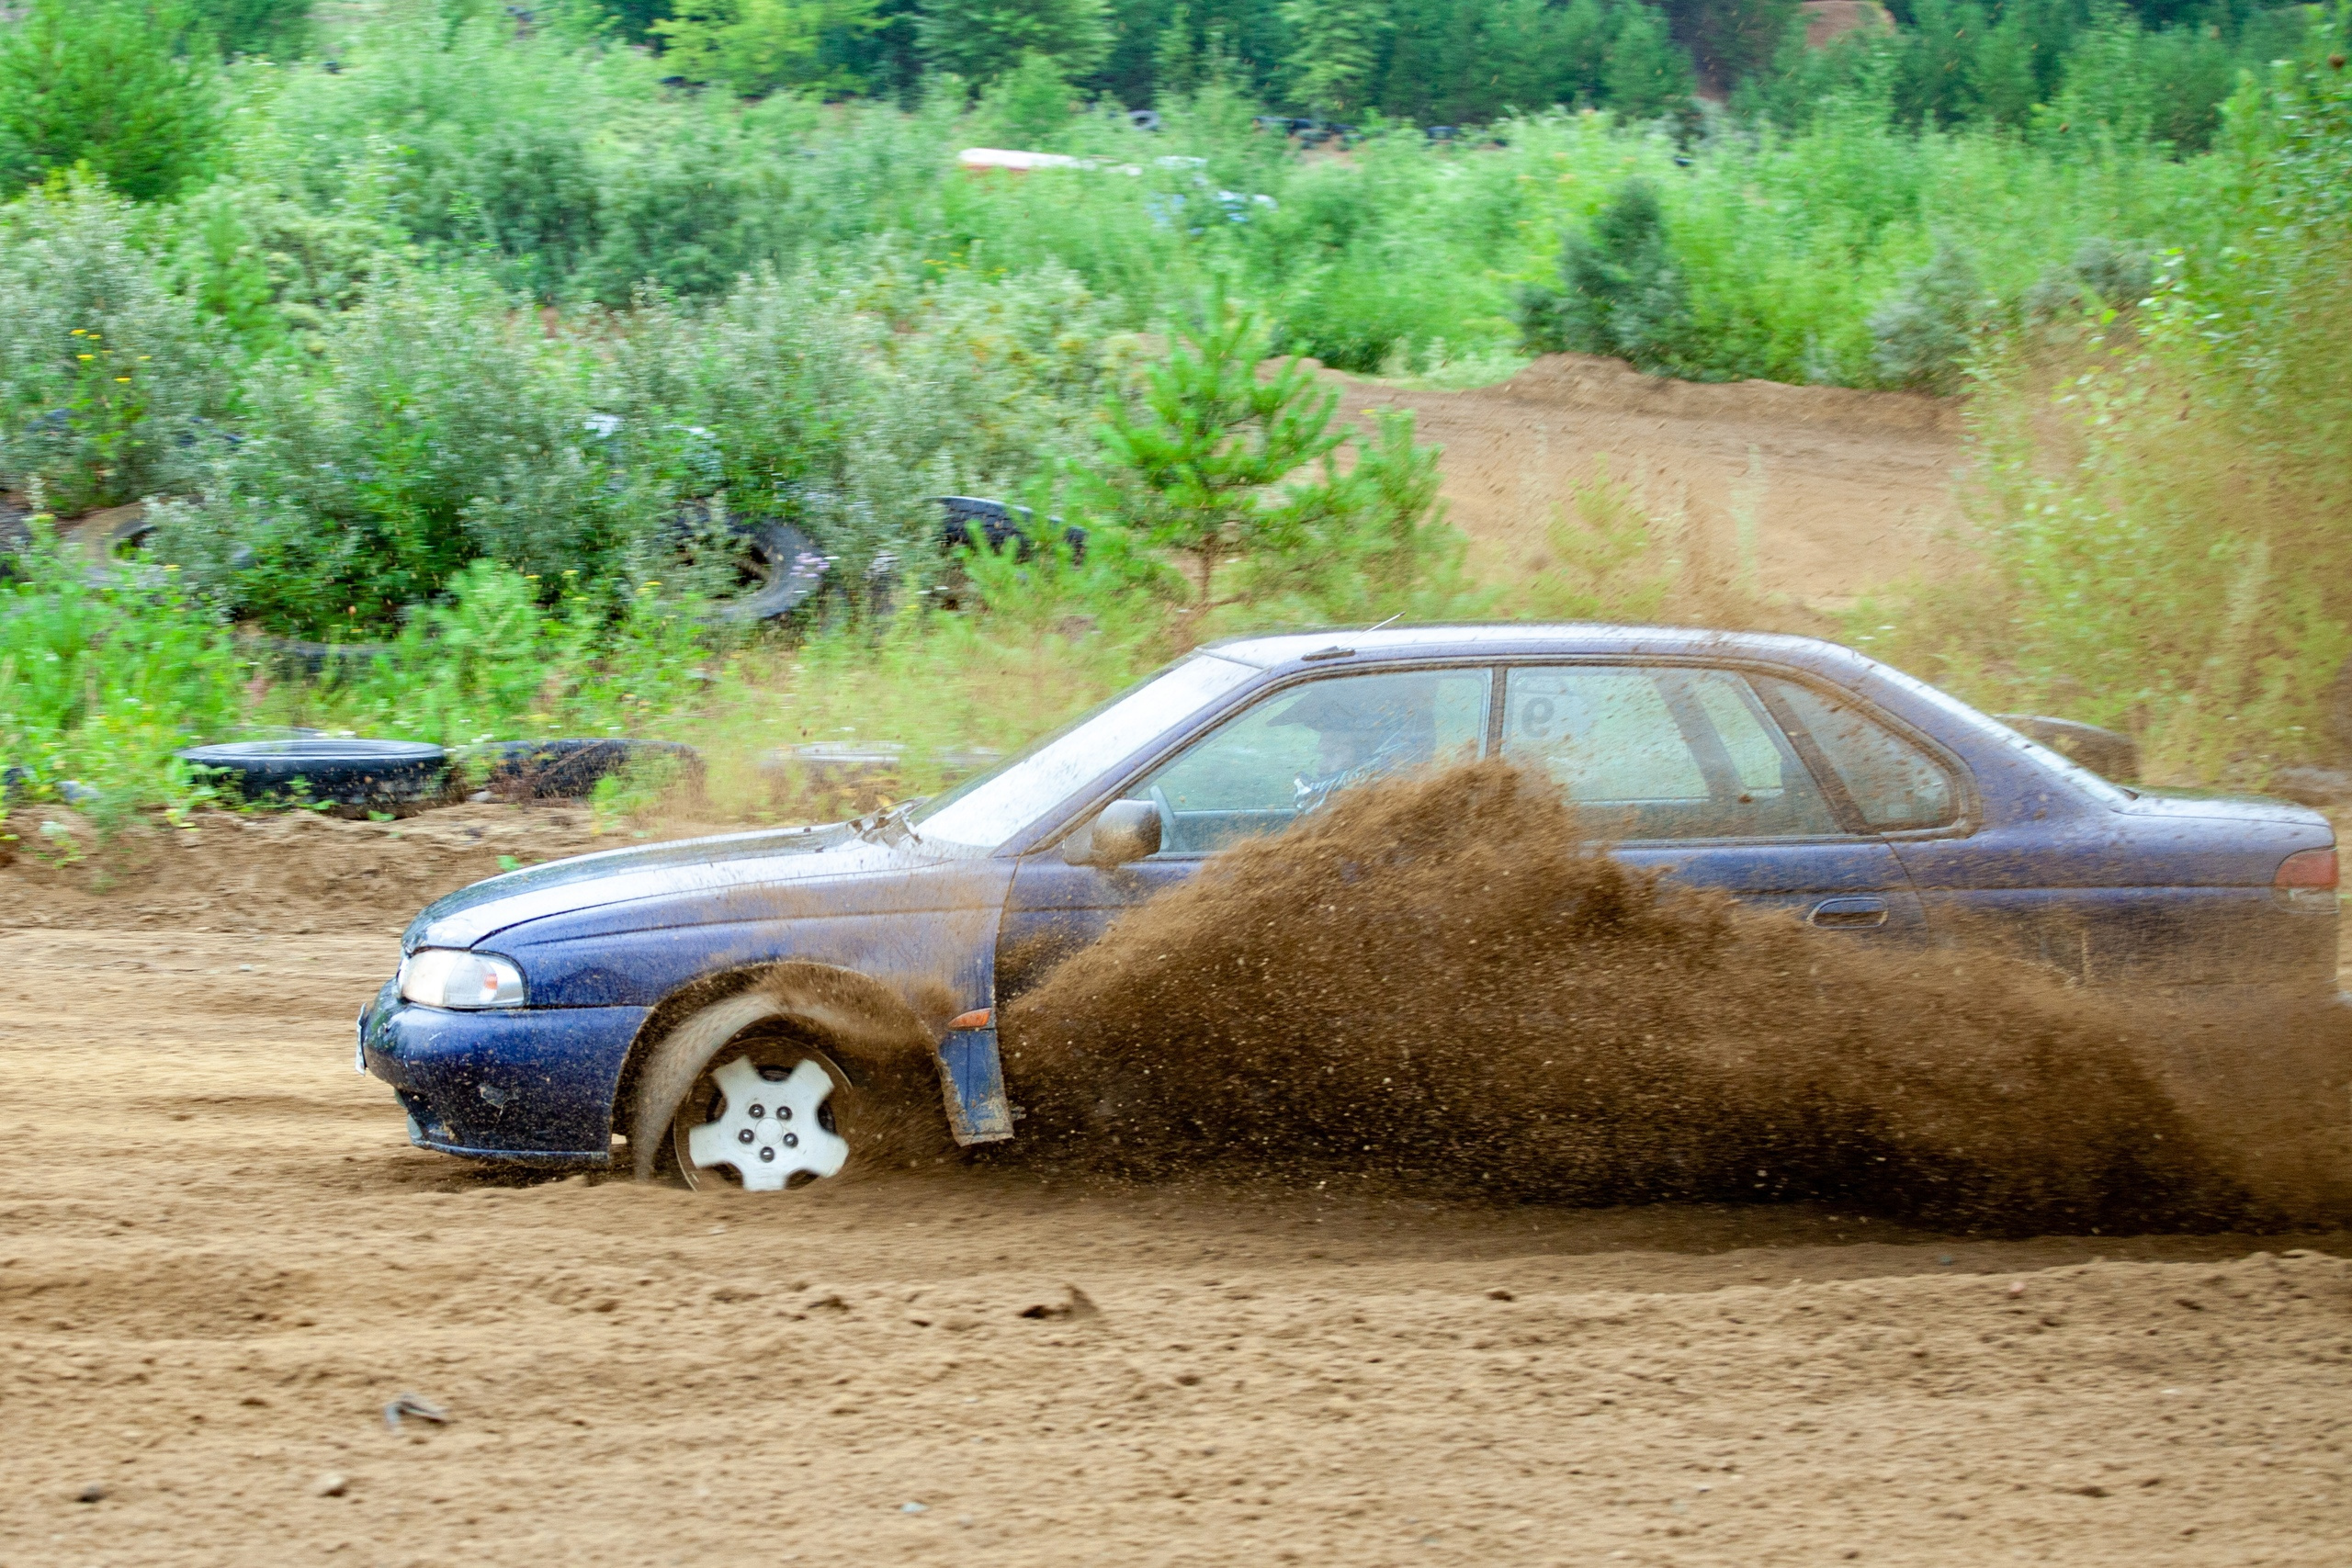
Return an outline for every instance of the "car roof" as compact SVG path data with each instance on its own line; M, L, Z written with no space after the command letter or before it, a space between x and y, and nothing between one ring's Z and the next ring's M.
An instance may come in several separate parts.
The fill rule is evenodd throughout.
M1692 657L1758 660L1797 667L1850 685L1875 667L1872 661L1839 645L1807 637L1705 628L1581 623L1498 623L1384 626L1367 629L1334 628L1227 639L1204 646L1203 652L1270 671L1303 662L1337 664L1340 658L1555 656Z

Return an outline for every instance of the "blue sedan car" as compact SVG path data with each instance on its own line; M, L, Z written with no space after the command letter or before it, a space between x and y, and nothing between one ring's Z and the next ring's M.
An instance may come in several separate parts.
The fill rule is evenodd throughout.
M1448 759L1498 754L1548 772L1620 859L1773 908L1840 942L1939 942L1984 932L2089 987L2177 987L2209 1000L2332 998L2337 945L2335 835L2320 814L2278 801L2165 794L2114 784L1937 690L1845 649L1808 638L1658 628L1511 625L1283 635L1226 642L1196 651L996 769L942 795L843 825L744 833L578 857L496 877L435 901L406 931L401 968L359 1019L360 1066L394 1088L417 1145L469 1157L555 1165L609 1165L619 1136L638 1176L775 1191L829 1176L904 1132L910 1090L931 1132L969 1145L1015 1135L997 1055L993 1011L1128 909L1238 840L1276 832L1347 785Z

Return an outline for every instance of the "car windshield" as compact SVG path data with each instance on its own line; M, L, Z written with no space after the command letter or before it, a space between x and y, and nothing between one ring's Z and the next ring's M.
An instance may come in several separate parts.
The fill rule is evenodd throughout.
M1165 670L1071 722L1005 763L918 807L907 819L924 840L992 851L1078 788L1154 738L1261 673L1255 668L1207 654L1196 654Z

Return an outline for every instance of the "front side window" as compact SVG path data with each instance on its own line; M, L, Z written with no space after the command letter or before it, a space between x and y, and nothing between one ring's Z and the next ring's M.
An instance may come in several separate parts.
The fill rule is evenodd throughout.
M1209 853L1247 838L1280 831L1348 786L1432 763L1473 759L1480 754L1488 708L1490 673L1477 668L1329 677L1279 692L1221 726L1125 794L1154 802L1162 815L1162 856Z
M1668 667L1592 666L1513 668L1506 672L1502 754L1550 772L1596 837L1621 840L1817 836L1839 831L1835 817L1810 773L1744 677L1733 671Z

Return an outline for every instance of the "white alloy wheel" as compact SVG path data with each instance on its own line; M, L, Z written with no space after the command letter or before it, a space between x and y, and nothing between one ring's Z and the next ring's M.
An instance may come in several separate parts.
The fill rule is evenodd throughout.
M814 1055L804 1055L789 1066L775 1060L773 1050L732 1055L710 1071L681 1110L673 1128L680 1167L689 1185L699 1187L725 1179L718 1172L731 1169L738 1184L746 1191L781 1191L795 1184L795 1179L813 1179L838 1174L850 1156L850 1145L836 1130L831 1101L838 1085L833 1070Z
M892 1017L860 977L795 974L790 966L770 982L720 997L677 1021L651 1045L634 1075L627 1122L631 1163L640 1182L673 1176L698 1189L775 1191L830 1178L854 1178L865 1164L889 1165L939 1156L946 1146L934 1050L920 1019ZM794 1015L805 1010L825 1017L822 1027Z

